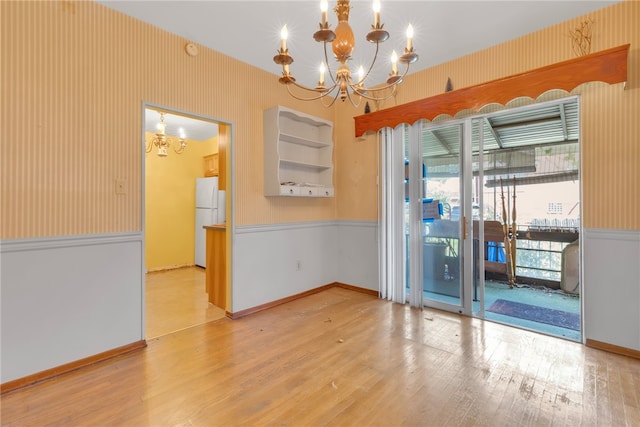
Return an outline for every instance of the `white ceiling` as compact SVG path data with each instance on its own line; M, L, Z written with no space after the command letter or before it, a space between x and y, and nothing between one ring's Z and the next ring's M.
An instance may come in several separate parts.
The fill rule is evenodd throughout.
M180 36L200 47L204 46L225 54L279 76L282 68L272 61L280 46L280 29L285 23L289 31L287 46L295 61L290 70L299 82L313 87L317 82L319 65L323 57L323 45L312 40L320 19L319 1L176 1L152 0L130 1L101 0L97 2ZM411 65L411 72L434 66L465 55L521 36L613 4L620 1L571 0L559 1L485 1L479 0L459 1L453 0L421 1L381 0L381 21L391 38L381 44L378 65L373 71L367 84L374 84L385 80L390 70L389 60L392 50L402 53L406 42L405 32L409 23L416 29L413 44L419 56L418 62ZM354 70L361 65L367 68L375 48L363 38L373 22L372 1L351 0L350 22L356 37L356 48L350 65ZM336 16L330 10L329 21L333 29L336 25ZM568 35L557 43L571 43ZM329 1L331 9L335 2Z
M164 119L166 127L165 131L167 135L174 136L180 135L179 129L183 127L187 140L205 141L218 135L218 125L214 122L192 118L187 115L163 111L165 114ZM147 107L145 111L145 131L155 133L157 129L157 125L160 121L160 111L162 110L155 107Z

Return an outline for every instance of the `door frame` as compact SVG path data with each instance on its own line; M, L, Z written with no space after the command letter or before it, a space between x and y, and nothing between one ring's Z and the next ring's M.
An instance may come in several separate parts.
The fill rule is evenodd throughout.
M420 138L415 139L417 133L412 129L420 124L434 130L453 125L461 125L463 129L461 137L460 158L460 198L461 214L464 219L464 227L460 230L462 250L461 276L463 280L459 306L425 298L424 305L430 307L478 318L485 319L485 301L484 274L480 274L477 283L477 294L480 304L480 310L473 312L474 268L484 272L484 244L478 246L479 265L474 267L473 262L465 262L465 260L473 260L473 178L473 128L475 121L479 122L480 130L484 129L484 119L515 111L534 110L543 106L566 103L568 99L574 98L580 110L580 97L575 94L547 101L535 102L522 106L508 107L488 113L476 114L460 119L452 119L437 123L420 121L411 126L409 132L415 138L409 140L409 165L422 160L422 144ZM583 239L580 239L579 273L580 315L583 318L584 309L583 288ZM419 167L410 168L409 182L410 186L409 194L415 197L418 190L411 190L411 183L418 181ZM416 245L410 235L410 253L414 253L421 261L423 254L422 245ZM483 165L484 139L484 132L479 132L478 162ZM404 260L410 269L410 277L415 277L416 273L423 270L414 268L416 260ZM484 243L483 215L480 215L478 235L478 240ZM412 226L419 219L413 212L418 211L411 206L410 211L410 222ZM484 206L484 191L478 194L481 211ZM582 201L582 183L580 179L578 200ZM582 318L580 335L584 337L584 319ZM420 146L418 153L411 148L411 144ZM478 179L484 179L484 171L480 169ZM580 221L579 235L583 235L583 225ZM579 176L581 176L582 160L580 156ZM410 234L417 228L410 226ZM579 145L582 137L578 136ZM413 281L411 289L416 285ZM580 211L580 218L584 217ZM579 129L583 126L580 122ZM582 210L582 202L579 209Z
M425 129L436 131L443 128L458 127L460 134L460 154L458 159L460 167L459 184L461 219L458 223L459 242L460 292L459 304L454 304L427 298L423 298L423 305L429 307L471 316L472 312L472 300L471 300L473 281L468 279L472 271L472 264L463 261L473 254L471 226L472 226L471 215L472 206L471 199L471 181L465 179L465 170L471 170L471 144L465 144L466 135L471 135L471 118L449 120L438 123L420 121L412 126L410 131L415 139L409 141L409 165L423 164L424 155L421 142L417 144L413 141L421 141L421 131ZM411 282L411 290L415 289L418 284L415 278L419 278L420 282L419 290L423 292L423 277L424 267L423 263L424 249L423 240L422 201L421 190L415 183L422 182L421 169L418 165L409 169L409 190L410 198L413 202L410 206L410 232L409 254L414 253L416 257L410 257L407 263L410 267L409 275ZM419 148L412 147L417 145Z
M141 106L141 218L142 237L141 294L142 307L141 314L142 331L143 335L146 339L146 224L146 139L145 122L147 109L154 109L188 117L192 119L216 123L218 127L218 141L220 153L220 141L223 140L224 148L224 156L220 158L220 162L224 161L225 167L220 169L220 173L224 175L226 194L225 216L226 220L226 286L227 312L231 312L232 302L233 278L231 273L233 269L233 258L232 236L235 230L234 214L235 206L234 200L235 190L235 181L233 177L233 160L235 156L234 131L233 123L221 119L150 102L142 101Z

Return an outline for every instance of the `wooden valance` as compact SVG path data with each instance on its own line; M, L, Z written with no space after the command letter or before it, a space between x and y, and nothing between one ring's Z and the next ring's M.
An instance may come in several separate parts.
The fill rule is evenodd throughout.
M620 46L514 75L473 86L452 91L367 114L354 117L356 138L368 131L376 131L384 127L395 127L402 123L413 123L421 119L432 120L440 114L454 115L460 111L468 109L477 110L486 105L493 103L499 103L503 105L516 98L526 96L534 99L547 91L554 89L561 89L569 92L582 83L600 81L611 84L627 82L627 57L630 44Z

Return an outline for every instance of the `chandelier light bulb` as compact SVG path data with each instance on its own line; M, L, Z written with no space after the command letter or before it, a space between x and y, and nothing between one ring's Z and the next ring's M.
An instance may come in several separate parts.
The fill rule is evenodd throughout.
M328 1L326 0L321 0L320 6L321 10L322 19L321 22L323 26L327 23L327 17L328 5Z
M282 28L280 35L281 35L281 49L283 52L286 51L286 41L288 37L288 32L287 27L285 24Z
M358 83L361 84L363 83L364 74L364 70L363 66L360 66L358 69Z
M186 134L184 128L180 127L178 131L179 132L179 136L181 139L185 139L186 138Z
M410 52L413 49L412 44L412 40L414 36L414 30L411 24L409 24L406 32L407 40L407 46L406 50Z
M323 85L324 83L326 67L323 61L320 65L320 72L319 85Z
M391 59L392 67L392 71L395 75L398 72L397 67L398 58L397 54L394 49L392 52Z
M373 1L374 21L374 26L378 28L380 21L380 13L381 7L380 0L375 0Z

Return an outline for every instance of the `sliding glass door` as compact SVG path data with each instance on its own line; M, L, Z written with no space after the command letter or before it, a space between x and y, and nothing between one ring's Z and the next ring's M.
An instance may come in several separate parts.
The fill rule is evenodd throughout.
M467 124L459 121L438 125L422 122L414 125L406 148L405 218L408 237L407 241L408 290L421 293L425 305L462 313L470 314L472 293L465 284L465 276L470 273L465 270L465 252L470 251L466 233L469 202L464 195L468 194L463 174L464 160L469 154L464 153L464 136Z
M473 242L474 288L477 292L472 311L475 316L578 341L581 337L580 273L579 267L580 251L579 106L578 98L571 97L497 112L472 118L471 148L471 170L467 175L471 181L472 201L478 208L478 214L473 216Z
M386 233L381 236L382 296L398 302L408 302L413 306L428 306L493 320L572 339L579 340L581 330L580 303L579 113L577 97L558 100L505 110L437 124L424 121L385 130L383 134L383 210L381 228Z

